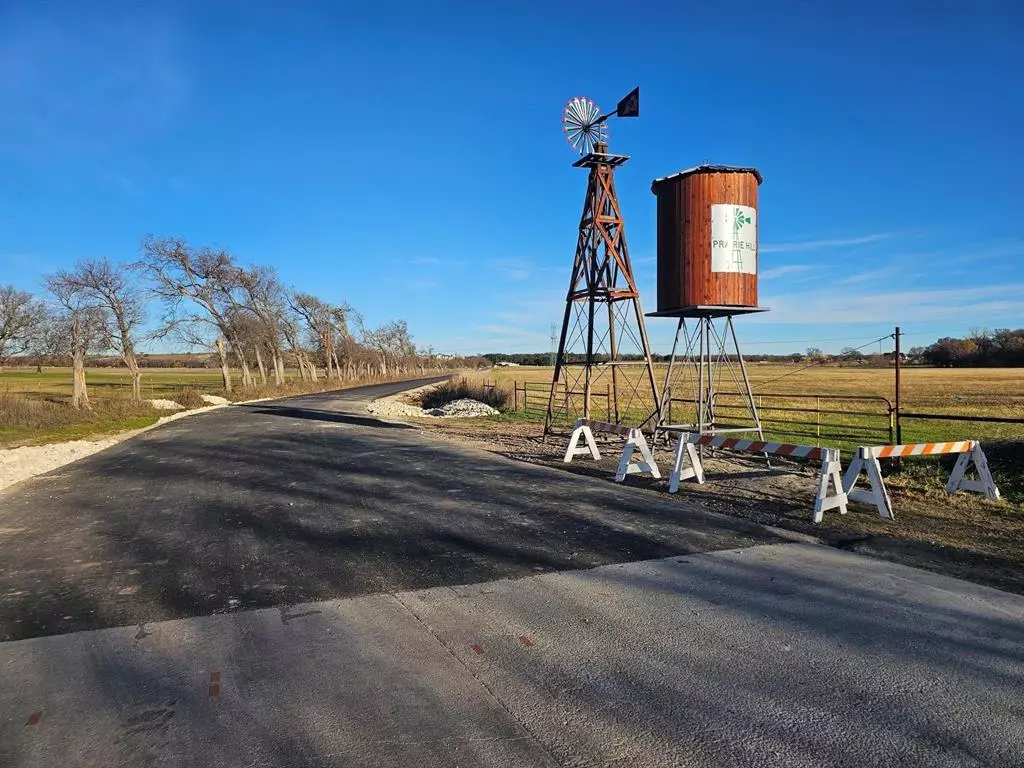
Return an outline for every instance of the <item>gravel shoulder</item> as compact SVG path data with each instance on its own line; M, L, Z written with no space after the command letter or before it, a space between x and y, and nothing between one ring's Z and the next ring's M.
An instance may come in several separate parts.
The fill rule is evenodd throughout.
M22 481L54 470L98 452L166 423L185 417L207 412L225 406L219 404L185 411L179 411L163 417L153 424L142 429L126 431L115 435L95 440L79 440L33 446L25 446L9 449L0 449L0 490Z

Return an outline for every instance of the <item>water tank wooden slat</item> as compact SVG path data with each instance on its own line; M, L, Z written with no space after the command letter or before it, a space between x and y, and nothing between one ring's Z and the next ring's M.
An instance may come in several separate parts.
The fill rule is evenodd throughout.
M657 198L658 312L670 312L684 307L715 306L757 307L757 196L761 175L754 169L731 168L720 166L701 166L654 182L652 189Z

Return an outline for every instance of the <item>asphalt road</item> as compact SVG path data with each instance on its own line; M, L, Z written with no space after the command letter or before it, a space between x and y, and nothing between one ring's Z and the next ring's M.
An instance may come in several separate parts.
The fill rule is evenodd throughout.
M880 766L1024 766L1024 597L814 544L787 543L752 523L702 511L693 500L659 495L431 440L410 428L369 419L360 401L399 388L386 386L218 410L170 423L63 469L0 493L0 634L0 756L3 768L217 765L225 768L621 766Z
M414 429L369 418L362 402L407 388L410 384L388 384L222 409L171 422L81 461L0 492L0 641L343 597L475 582L778 541L756 524L688 508L679 499L655 497L593 480L425 438Z

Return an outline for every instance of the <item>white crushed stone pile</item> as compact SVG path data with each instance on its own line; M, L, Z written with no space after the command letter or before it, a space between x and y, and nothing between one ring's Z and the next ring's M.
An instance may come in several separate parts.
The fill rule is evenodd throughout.
M166 399L152 399L147 401L152 407L158 410L181 410L185 407L172 400Z
M451 402L441 407L427 410L389 398L382 398L368 404L367 408L370 413L378 416L396 418L421 417L438 417L442 418L453 417L462 418L495 415L500 412L481 402L466 398Z
M230 401L226 398L220 396L204 394L200 396L203 401L211 405L227 405Z
M385 398L374 401L368 404L367 408L370 413L377 416L401 418L406 417L423 417L425 414L421 408L394 400Z
M437 417L474 417L496 415L499 411L484 403L468 398L464 398L447 403L441 407L425 411L426 414Z

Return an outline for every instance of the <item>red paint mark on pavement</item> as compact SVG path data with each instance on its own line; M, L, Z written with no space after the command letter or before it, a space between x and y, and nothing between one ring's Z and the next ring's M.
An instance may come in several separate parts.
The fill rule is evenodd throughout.
M522 644L528 648L533 646L533 642L527 635L523 635L518 637Z
M470 646L473 651L478 655L483 655L483 650L481 646L479 645L474 645L476 644Z
M43 711L38 711L31 714L28 719L26 723L26 727L36 725L42 721L43 717Z
M220 691L220 671L215 671L211 673L210 679L209 696L212 697L219 697Z

